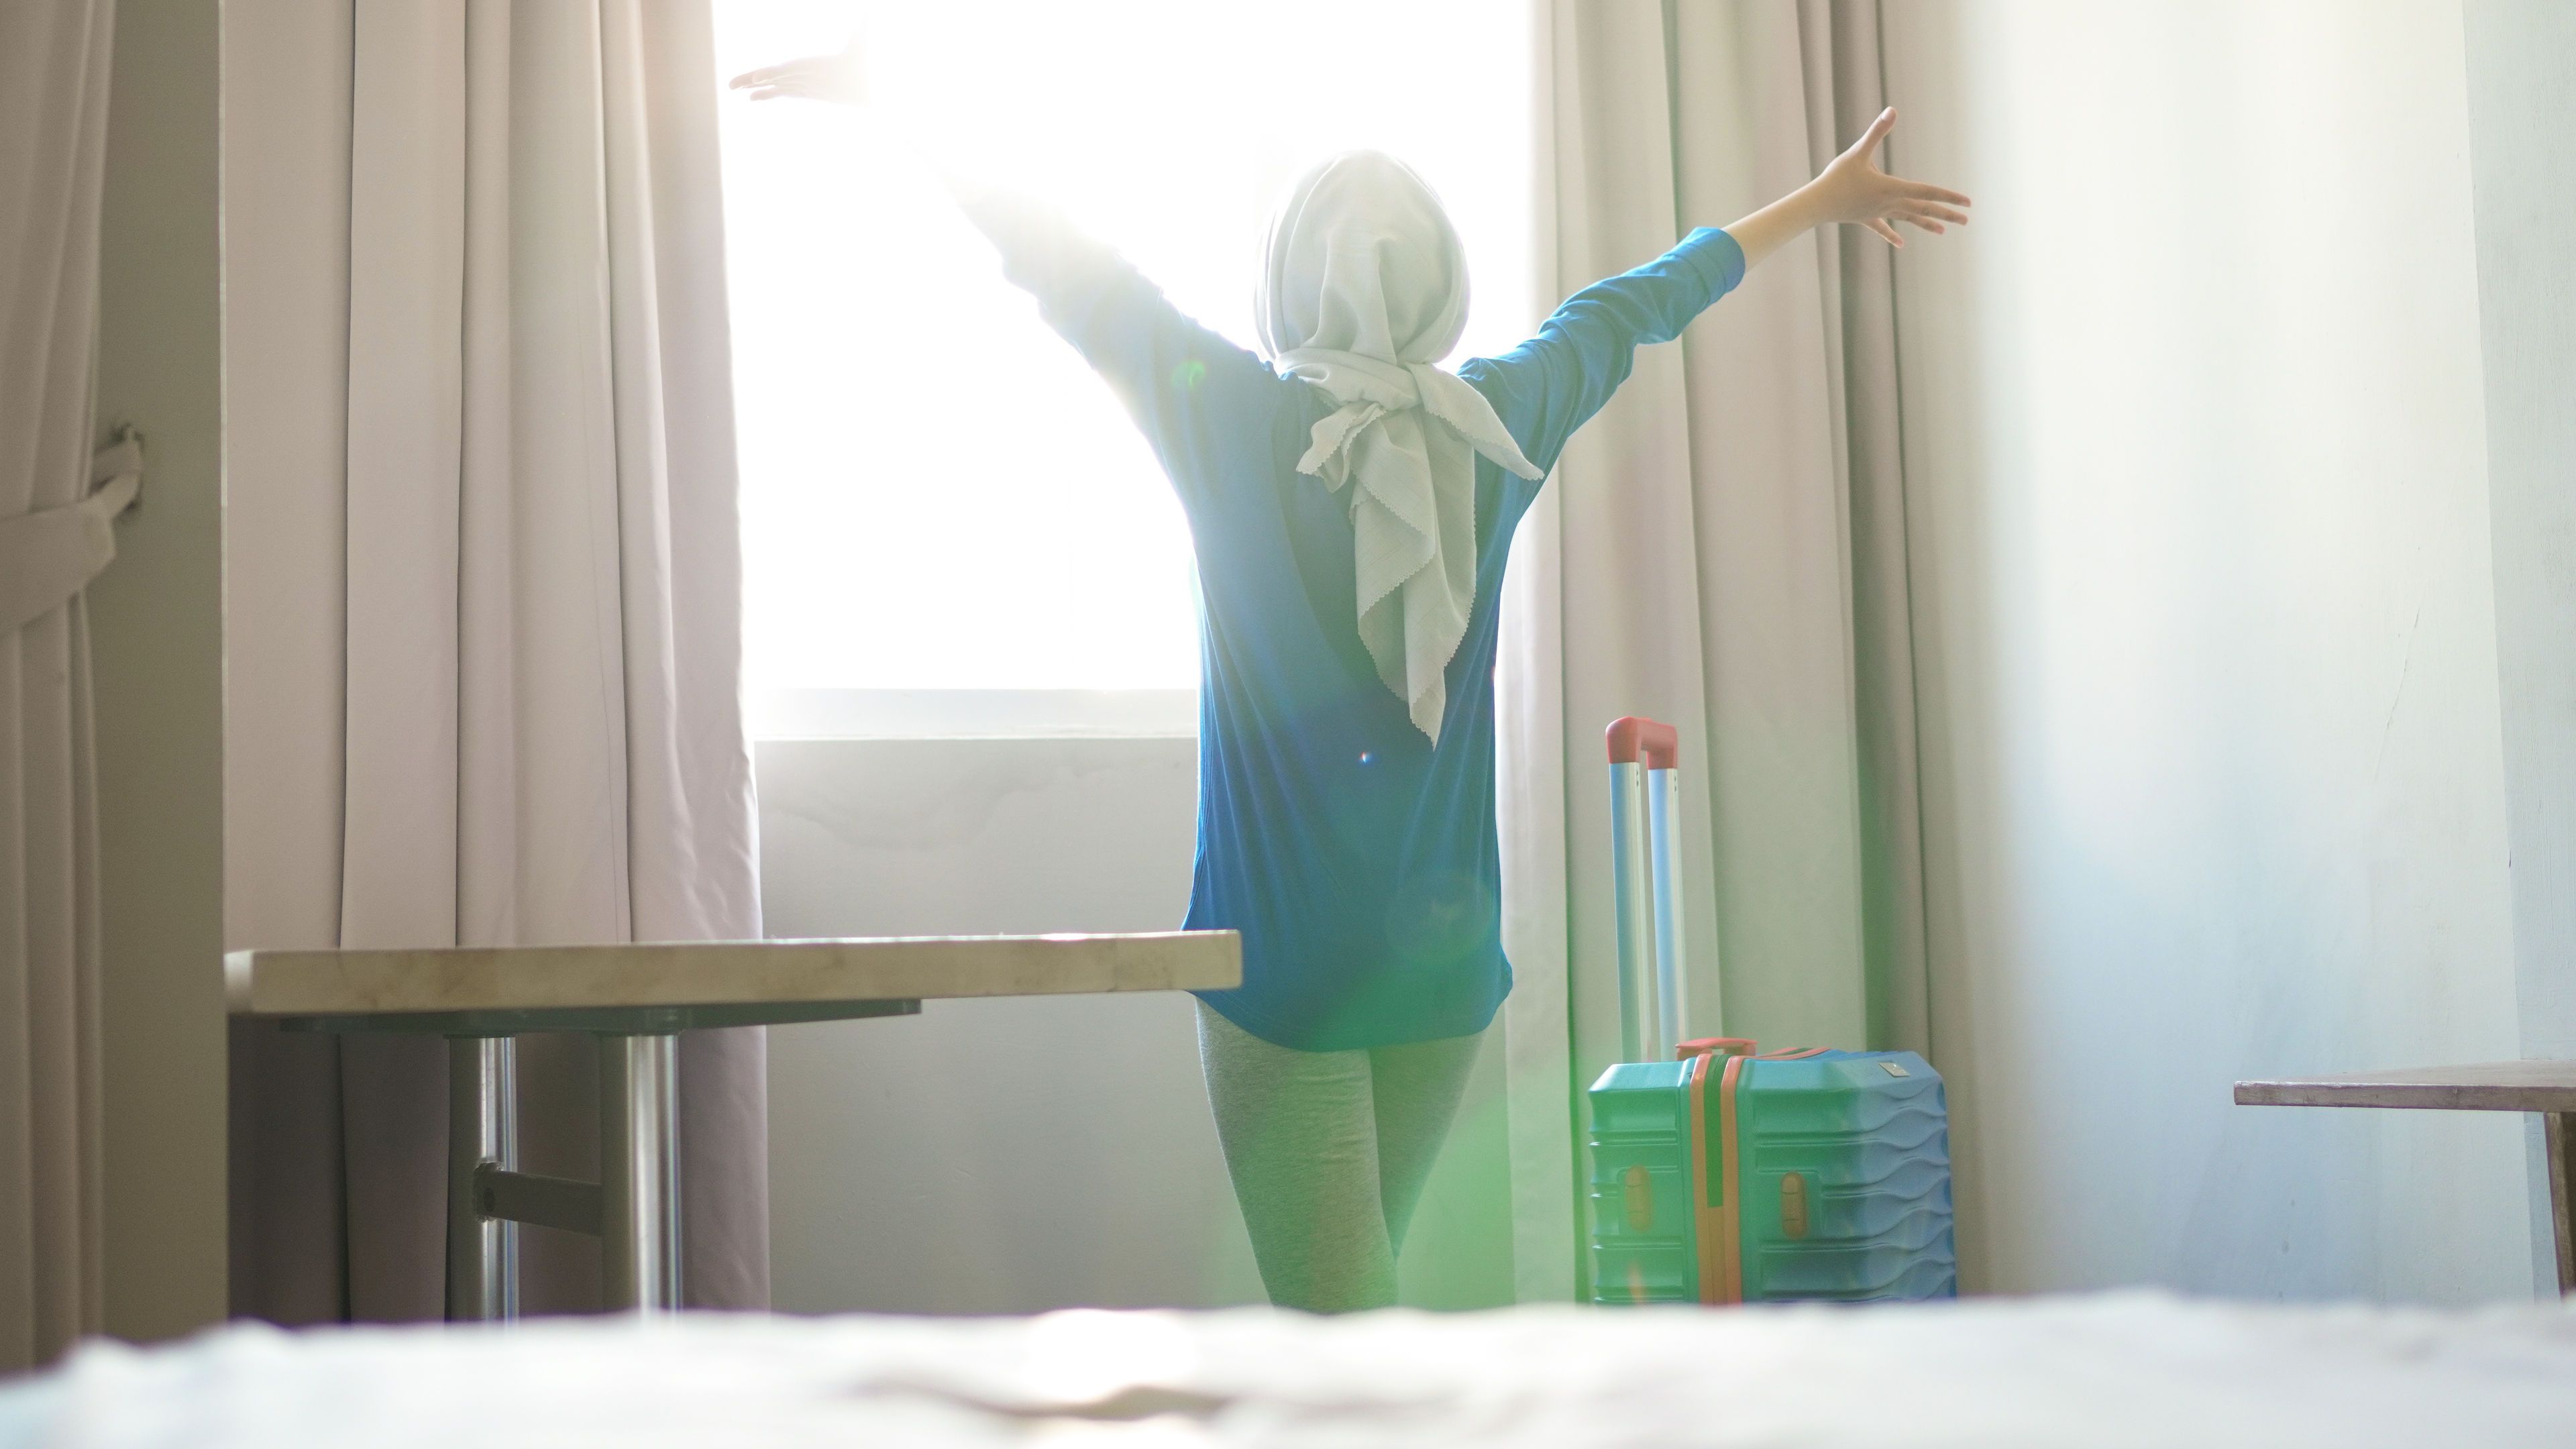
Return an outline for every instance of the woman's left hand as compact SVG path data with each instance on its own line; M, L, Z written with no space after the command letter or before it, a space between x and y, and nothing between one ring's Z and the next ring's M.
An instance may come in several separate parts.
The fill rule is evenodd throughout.
M730 80L731 89L748 91L752 100L803 98L854 106L866 104L867 92L863 59L855 42L839 54L810 56L748 71Z
M1970 198L1961 193L1892 176L1879 167L1873 155L1895 125L1896 111L1892 106L1883 111L1861 138L1826 167L1807 188L1818 213L1817 222L1863 224L1896 247L1905 245L1893 224L1900 221L1933 234L1943 234L1947 224L1965 225Z

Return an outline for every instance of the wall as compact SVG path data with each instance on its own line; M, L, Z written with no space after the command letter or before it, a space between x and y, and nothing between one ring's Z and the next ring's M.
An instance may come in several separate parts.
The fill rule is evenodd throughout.
M2567 264L2576 227L2576 190L2566 186L2565 137L2576 132L2576 9L2558 0L2470 0L2466 30L2498 640L2516 934L2521 1056L2576 1058L2576 809L2576 737L2565 727L2576 711L2576 496L2576 282ZM2527 1122L2535 1278L2554 1283L2554 1244L2547 1229L2544 1160L2536 1116Z
M1906 251L1898 280L1932 903L1934 1058L1951 1080L1966 1286L2005 1291L2140 1282L2253 1297L2472 1300L2530 1293L2522 1129L2510 1116L2234 1108L2235 1078L2518 1055L2462 23L2457 4L2264 3L2125 7L1971 3L1887 7L1897 166L1977 197L1970 229Z
M130 420L147 434L148 468L140 505L119 527L119 558L88 591L94 653L104 936L106 1330L129 1339L168 1337L222 1317L225 1309L225 1068L222 990L222 729L216 7L208 5L132 0L118 7L102 223L100 355L96 414L103 425Z
M1193 1006L1184 994L929 1002L919 1017L773 1028L770 1041L773 1301L787 1311L1007 1312L1077 1305L1213 1306L1261 1301L1260 1284L1222 1163L1197 1068ZM1186 908L1194 837L1195 740L1170 738L769 741L758 746L765 921L773 936L1173 929ZM1511 1276L1501 1113L1500 1051L1488 1051L1400 1266L1404 1300L1426 1306L1475 1306L1509 1300Z

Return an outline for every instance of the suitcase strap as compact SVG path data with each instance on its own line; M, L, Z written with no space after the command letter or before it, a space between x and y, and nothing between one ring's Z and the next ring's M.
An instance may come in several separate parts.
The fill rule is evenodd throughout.
M1699 1301L1710 1304L1731 1304L1743 1301L1737 1087L1748 1057L1730 1053L1721 1059L1705 1051L1697 1054L1690 1080L1690 1102L1693 1214L1699 1272ZM1716 1114L1718 1130L1713 1138L1708 1129L1711 1112ZM1710 1102L1711 1076L1716 1079L1715 1103Z

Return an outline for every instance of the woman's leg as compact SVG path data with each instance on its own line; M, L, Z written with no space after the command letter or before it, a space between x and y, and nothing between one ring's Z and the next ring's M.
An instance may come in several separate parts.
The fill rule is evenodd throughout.
M1480 1034L1373 1049L1368 1053L1371 1069L1378 1174L1383 1218L1391 1250L1399 1252L1412 1216L1452 1122L1484 1035Z
M1393 1251L1383 1216L1369 1054L1361 1051L1302 1052L1260 1040L1202 1004L1198 1008L1200 1047L1209 1095L1227 1165L1267 1291L1277 1305L1326 1312L1351 1311L1394 1303Z

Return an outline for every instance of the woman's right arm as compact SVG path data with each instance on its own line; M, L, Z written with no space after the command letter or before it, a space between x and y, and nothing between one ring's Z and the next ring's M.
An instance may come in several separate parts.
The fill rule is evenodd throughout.
M1744 253L1727 231L1701 227L1655 261L1591 285L1566 300L1531 339L1494 358L1471 359L1459 368L1459 374L1486 394L1524 452L1541 469L1551 469L1567 438L1604 405L1631 372L1636 348L1676 339L1690 322L1740 281L1746 267Z
M1854 144L1805 185L1720 231L1699 229L1656 262L1587 288L1567 301L1532 340L1496 359L1472 361L1460 370L1493 400L1528 457L1549 468L1568 436L1602 406L1629 374L1635 347L1673 339L1703 309L1733 288L1746 271L1798 235L1822 225L1857 224L1901 248L1897 221L1937 234L1967 221L1965 194L1888 175L1873 158L1894 125L1897 113L1889 107Z

